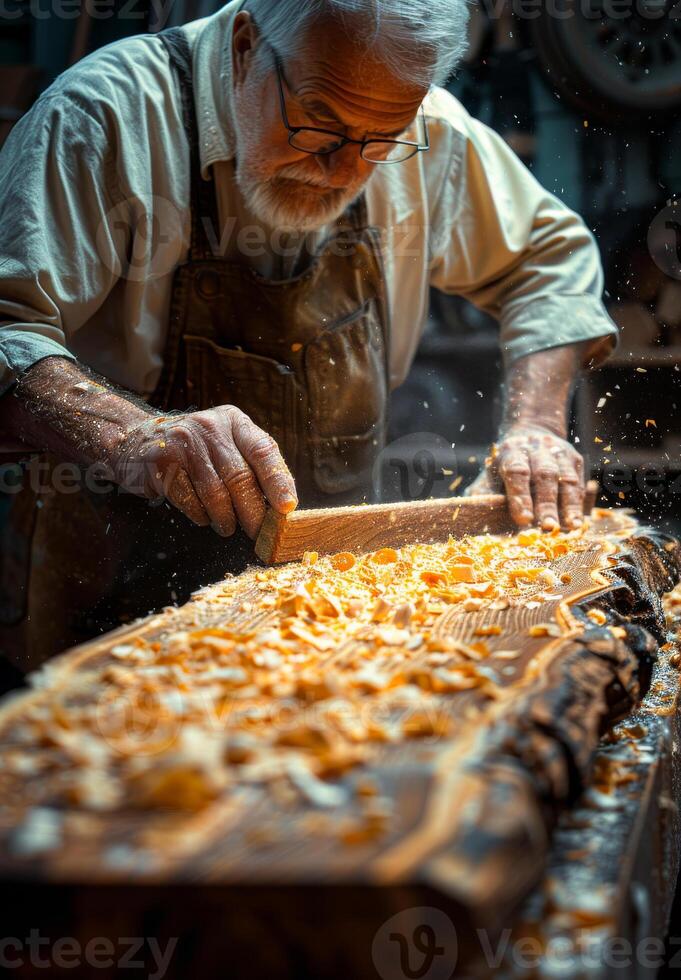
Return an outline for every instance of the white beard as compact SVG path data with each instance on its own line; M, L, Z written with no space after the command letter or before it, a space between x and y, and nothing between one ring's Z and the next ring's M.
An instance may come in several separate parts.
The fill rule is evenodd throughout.
M331 189L323 195L305 191L306 186L324 186L323 182L312 179L306 174L302 175L296 165L284 168L273 178L262 178L250 173L244 173L244 168L237 163L236 174L237 183L248 207L257 218L269 227L293 229L300 231L315 231L337 220L357 198L363 190L364 182L358 186L340 189Z
M239 123L239 112L234 112L237 148L235 173L237 185L248 208L257 219L270 228L302 232L314 232L337 220L360 195L368 182L366 178L339 189L330 189L324 194L306 190L306 186L327 187L320 172L312 173L309 161L302 161L284 167L274 173L259 163L245 165L243 161L261 161L263 153L256 125L244 126ZM267 73L263 71L261 76L256 75L252 80L253 90L257 91Z

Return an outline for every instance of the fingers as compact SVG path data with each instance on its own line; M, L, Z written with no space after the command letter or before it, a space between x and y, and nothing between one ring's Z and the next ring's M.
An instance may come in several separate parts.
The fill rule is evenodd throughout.
M237 520L252 539L256 537L264 519L266 507L265 496L275 510L283 514L291 512L298 504L295 484L275 441L233 405L215 409L162 420L166 425L136 430L134 441L121 452L117 467L121 472L121 482L134 485L135 491L150 497L164 497L190 519L201 526L212 525L217 532L227 536L235 532Z
M228 537L234 534L236 530L237 521L231 497L223 481L216 471L210 459L205 458L200 461L200 466L193 465L190 474L190 478L196 493L208 517L213 530L220 535Z
M584 520L584 503L585 491L583 470L584 466L582 458L576 455L571 459L566 457L559 461L560 476L559 489L559 506L562 525L568 529L573 529L580 526Z
M273 508L282 514L286 514L294 510L298 502L294 480L283 458L275 441L242 412L234 409L232 417L232 430L235 446L252 469L265 496Z
M501 452L498 461L498 471L503 482L507 496L509 511L514 522L520 527L526 527L534 521L534 508L531 491L531 472L528 453L524 448L513 448Z
M203 417L197 416L192 427L184 435L186 450L186 465L191 482L209 518L213 529L224 536L231 536L236 530L237 521L251 538L256 537L264 518L265 506L261 490L251 469L235 447L226 421L214 413L206 413Z
M179 469L174 475L174 477L165 490L164 495L170 503L183 513L191 520L199 526L208 526L212 522L198 497L187 472L183 469Z
M182 443L184 451L184 467L187 472L189 480L213 530L224 536L231 536L236 531L236 519L232 499L212 461L209 444L205 434L201 428L187 427L182 436Z
M239 523L247 535L252 539L256 538L265 517L265 503L262 491L251 468L234 445L212 446L213 459L223 487L231 501Z
M508 498L509 510L515 523L522 528L536 522L546 532L562 526L568 531L582 525L585 492L584 481L584 461L580 454L566 441L550 431L542 431L537 427L523 427L519 426L501 442L491 468L503 481Z
M200 526L212 526L217 533L227 536L233 534L236 528L236 521L229 495L213 467L204 442L190 426L178 424L172 431L166 432L162 448L157 446L148 458L148 467L151 471L152 483L155 493L163 497L195 523Z
M530 454L531 482L534 498L534 518L543 530L552 530L559 526L558 509L558 494L560 471L554 456L545 451Z

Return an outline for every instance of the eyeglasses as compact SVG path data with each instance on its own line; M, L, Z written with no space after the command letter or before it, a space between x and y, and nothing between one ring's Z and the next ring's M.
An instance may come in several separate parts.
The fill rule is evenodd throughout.
M271 44L267 42L272 49L277 70L282 118L284 125L289 132L289 144L297 150L316 155L328 155L338 150L347 144L355 144L361 146L360 155L365 161L374 164L381 165L402 163L419 153L430 150L430 145L425 113L422 105L420 112L424 136L424 142L389 139L354 140L334 131L313 127L292 127L287 116L284 88L285 79L282 60Z

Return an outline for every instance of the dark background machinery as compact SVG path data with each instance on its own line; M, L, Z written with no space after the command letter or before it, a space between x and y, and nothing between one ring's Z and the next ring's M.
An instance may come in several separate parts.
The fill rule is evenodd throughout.
M670 0L614 6L606 0L564 0L541 6L485 3L473 9L468 58L449 86L471 113L498 130L543 184L581 214L598 239L605 268L607 305L623 334L618 352L603 366L582 379L575 397L572 433L604 487L604 503L635 507L645 516L674 524L681 515L681 391L681 230L676 243L673 238L675 223L681 228L681 210L674 195L681 190L681 13ZM501 377L496 324L458 299L433 293L431 320L409 381L395 396L395 429L417 420L422 431L454 432L458 474L466 484L480 466L500 414L499 384ZM459 418L470 424L459 433Z

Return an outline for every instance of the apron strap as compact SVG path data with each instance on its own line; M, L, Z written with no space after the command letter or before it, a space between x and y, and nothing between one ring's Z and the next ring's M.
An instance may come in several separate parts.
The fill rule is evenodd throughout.
M199 138L194 101L194 93L191 50L186 36L182 28L170 28L158 33L158 36L166 48L170 62L175 70L179 83L184 127L190 150L190 182L191 222L190 259L212 258L212 254L204 222L212 223L215 234L219 235L217 205L213 182L202 178L199 148Z
M362 231L368 227L368 207L364 190L360 195L351 205L340 220L344 220L348 222L351 228L355 231Z

